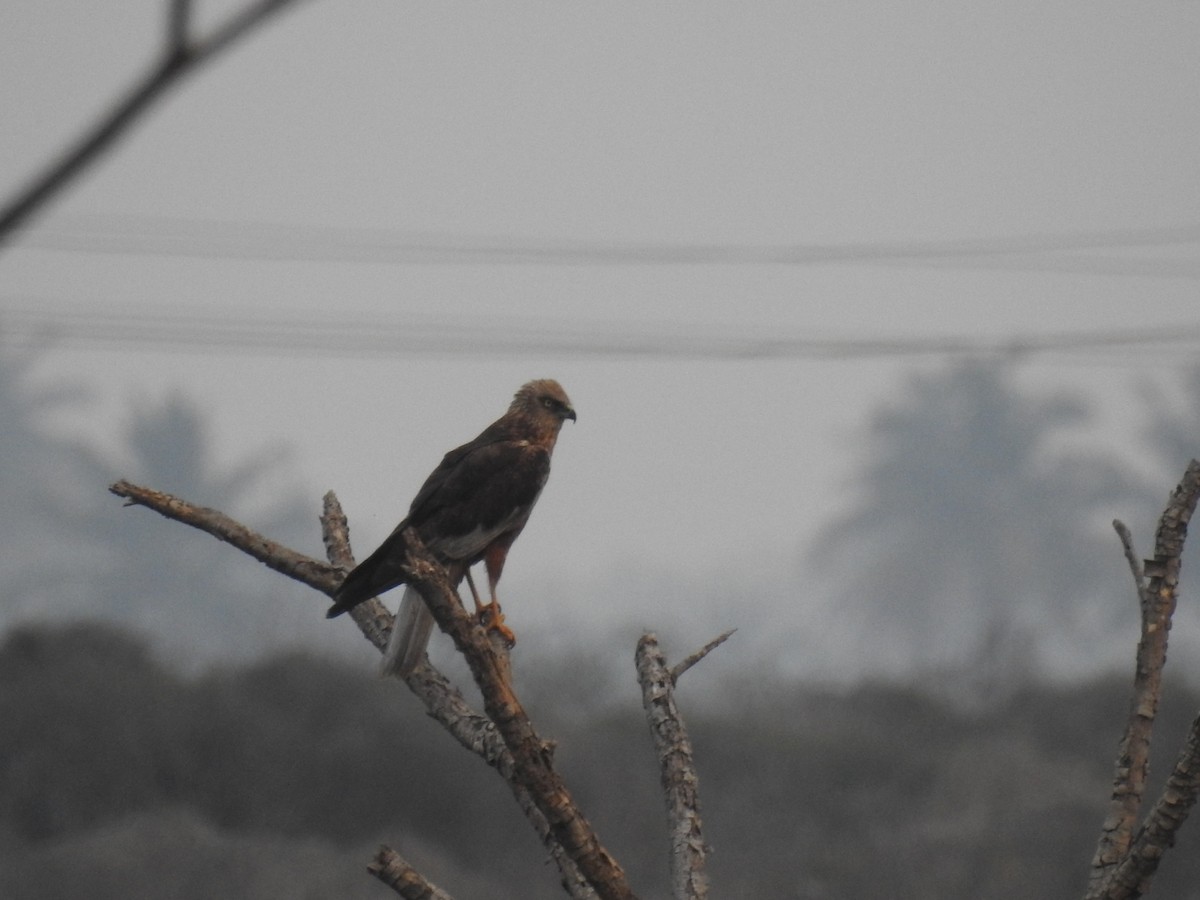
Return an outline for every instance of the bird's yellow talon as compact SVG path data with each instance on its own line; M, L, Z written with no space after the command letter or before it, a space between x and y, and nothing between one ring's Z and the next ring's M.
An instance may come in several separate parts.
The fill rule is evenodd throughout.
M516 644L516 634L507 626L502 612L497 603L492 603L479 609L478 618L479 622L488 632L499 635L510 650Z

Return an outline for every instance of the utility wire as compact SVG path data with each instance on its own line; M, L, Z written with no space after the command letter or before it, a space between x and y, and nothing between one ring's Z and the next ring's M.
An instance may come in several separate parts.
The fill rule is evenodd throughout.
M345 316L255 319L238 312L175 310L168 314L141 309L93 308L62 302L0 296L0 340L27 345L48 336L57 343L103 350L151 349L217 353L375 357L415 354L508 356L555 353L601 357L744 359L852 359L946 355L1004 356L1053 354L1081 363L1102 353L1106 362L1172 347L1168 365L1189 364L1197 355L1200 325L1121 332L1080 332L986 340L961 336L900 339L840 339L748 331L744 326L680 328L676 323L596 323L586 326L574 320L407 318L403 321L347 321ZM961 268L965 265L1006 269L1200 277L1200 260L1144 256L1101 256L1095 251L1182 247L1200 243L1200 225L934 242L857 242L822 245L743 245L565 241L541 242L512 239L403 234L396 231L185 219L109 216L60 219L56 227L24 232L18 246L58 252L164 255L202 258L386 263L598 265L771 264L794 265L846 262Z
M490 356L569 355L573 357L735 360L739 359L850 360L934 356L1054 357L1114 360L1118 354L1152 355L1165 364L1176 365L1200 362L1200 322L1137 330L1060 332L989 340L973 336L925 336L906 338L818 338L798 333L756 331L743 326L681 326L676 323L594 322L506 317L491 318L418 317L403 321L364 317L348 320L343 314L302 318L256 318L232 312L186 310L167 314L142 310L90 309L0 298L0 342L24 345L41 342L110 351L153 350L340 358L396 357L401 355Z
M527 240L508 237L406 233L391 230L174 218L112 216L59 219L55 226L29 230L16 239L16 248L60 252L246 260L455 265L779 265L796 266L842 263L869 263L1071 271L1167 277L1200 278L1200 259L1102 255L1098 252L1200 245L1200 225L937 241L896 241L794 244L675 243L631 241Z

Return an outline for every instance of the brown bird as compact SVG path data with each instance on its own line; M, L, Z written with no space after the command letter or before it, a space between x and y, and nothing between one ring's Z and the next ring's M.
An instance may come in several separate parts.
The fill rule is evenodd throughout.
M327 616L331 618L405 582L402 566L407 553L402 532L411 526L446 569L453 586L466 577L481 621L513 642L513 635L504 625L495 590L511 546L524 527L548 478L552 452L564 420L577 420L569 399L557 381L545 379L528 382L518 390L506 413L473 440L447 453L416 495L405 518L375 552L350 572L337 590ZM434 621L421 595L411 585L404 591L382 667L382 673L408 676L418 664L429 641ZM470 574L470 566L482 560L487 571L491 604L483 606Z

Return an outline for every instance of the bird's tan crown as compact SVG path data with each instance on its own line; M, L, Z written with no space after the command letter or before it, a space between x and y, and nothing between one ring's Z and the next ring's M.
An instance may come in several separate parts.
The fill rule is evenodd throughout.
M564 421L576 419L576 414L566 393L557 381L550 379L539 379L525 384L516 393L507 415L521 422L528 438L550 450L554 447L559 432Z
M531 412L545 408L545 401L551 401L562 409L573 412L571 401L562 387L555 379L538 379L529 382L522 386L515 394L512 404L512 409L527 412Z

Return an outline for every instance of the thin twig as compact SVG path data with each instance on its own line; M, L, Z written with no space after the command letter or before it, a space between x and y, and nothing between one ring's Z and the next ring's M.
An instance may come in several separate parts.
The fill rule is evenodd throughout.
M390 847L383 845L367 868L368 872L407 900L454 900L451 896L426 879L403 857Z
M1121 742L1115 767L1112 796L1093 860L1087 897L1091 898L1108 897L1107 886L1116 867L1127 863L1137 869L1136 883L1147 882L1157 867L1157 858L1130 856L1138 813L1144 796L1153 726L1162 694L1162 677L1181 566L1181 557L1188 524L1200 497L1200 462L1192 460L1162 515L1156 534L1155 557L1144 562L1143 569L1149 579L1144 595L1141 637L1138 643L1133 691L1126 729Z
M295 0L260 0L241 9L203 40L192 40L187 33L187 3L172 2L165 50L151 69L86 132L0 208L0 247L27 218L114 144L155 101L182 78L271 16L291 4Z
M1133 543L1132 535L1125 523L1118 519L1114 519L1112 524L1121 542L1124 554L1130 570L1139 602L1139 607L1144 615L1149 603L1149 595L1146 583L1141 559L1137 553Z
M675 900L702 900L707 897L708 881L705 869L708 848L703 837L699 803L698 780L690 740L674 699L675 670L668 670L665 659L654 633L645 633L639 641L636 652L636 667L644 705L660 763L660 773L666 801L671 846L669 859L672 893ZM733 632L728 632L688 658L693 664L726 639Z
M168 518L188 524L236 547L276 571L330 596L344 577L335 567L299 553L256 533L219 511L194 505L169 494L120 480L109 486L110 492L127 500L127 505L139 505L151 509Z
M669 673L672 684L677 684L680 676L732 636L738 630L734 628L727 631L715 638L703 647L696 651L674 666Z
M190 41L191 9L191 0L169 0L168 4L167 39L167 55L187 55Z

